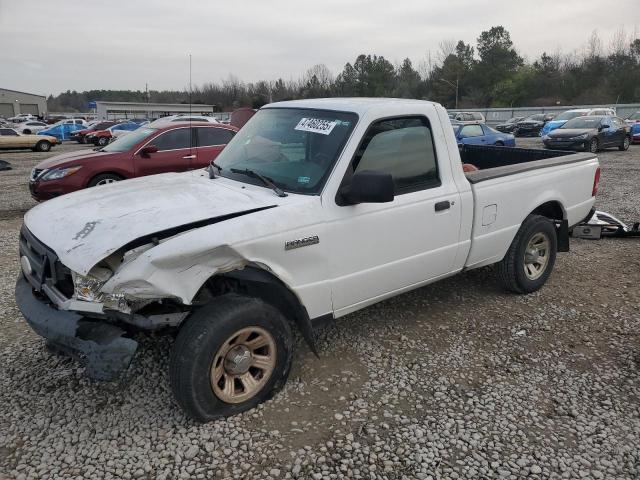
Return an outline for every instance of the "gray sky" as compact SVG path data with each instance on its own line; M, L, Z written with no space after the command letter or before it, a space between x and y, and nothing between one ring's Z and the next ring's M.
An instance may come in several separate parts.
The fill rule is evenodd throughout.
M362 0L324 0L316 3L297 0L232 0L109 0L97 2L90 0L0 0L0 87L45 94L71 89L143 89L148 81L150 89L183 89L188 83L188 53L193 55L193 84L222 80L232 74L245 81L299 78L306 69L317 63L324 63L336 74L360 53L381 54L395 63L408 56L416 65L425 60L430 49L434 58L440 41L461 39L474 45L481 31L498 24L505 25L521 55L534 58L544 51L553 52L559 49L566 53L583 48L592 30L597 30L606 48L615 32L623 26L630 35L640 24L640 11L635 0L604 2L596 0L450 0L398 0L394 2Z

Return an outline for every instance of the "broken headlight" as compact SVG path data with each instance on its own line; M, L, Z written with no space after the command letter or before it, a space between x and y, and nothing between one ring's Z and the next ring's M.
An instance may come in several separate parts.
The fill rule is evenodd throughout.
M106 280L101 280L89 275L85 276L78 274L74 274L74 288L76 299L93 302L102 302L104 295L100 290Z

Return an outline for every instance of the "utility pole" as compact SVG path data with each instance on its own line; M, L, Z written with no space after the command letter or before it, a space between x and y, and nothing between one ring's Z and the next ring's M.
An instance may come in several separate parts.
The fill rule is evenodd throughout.
M453 83L449 81L444 79L439 79L442 81L450 85L455 88L455 109L459 108L458 107L459 89L459 74L457 74L456 77L456 82L454 85Z

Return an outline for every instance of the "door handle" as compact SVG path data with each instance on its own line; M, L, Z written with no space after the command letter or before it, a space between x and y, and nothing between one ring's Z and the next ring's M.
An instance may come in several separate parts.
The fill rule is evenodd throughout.
M188 156L183 156L182 159L195 159L196 157L196 155L186 155Z
M448 209L451 207L451 203L448 201L442 201L435 203L434 207L436 212L441 211L443 211Z

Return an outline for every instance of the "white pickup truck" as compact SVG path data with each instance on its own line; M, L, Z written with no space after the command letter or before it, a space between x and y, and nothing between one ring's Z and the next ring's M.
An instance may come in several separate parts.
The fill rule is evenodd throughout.
M586 218L593 207L599 179L599 162L594 154L497 147L458 146L445 108L431 102L388 99L323 99L276 103L265 106L244 126L208 170L156 175L80 191L41 204L26 213L20 239L21 274L16 285L16 302L29 324L55 348L82 357L92 378L111 379L129 365L136 349L135 332L160 329L177 334L170 363L170 383L178 403L193 418L204 421L244 411L272 396L286 382L292 358L292 328L297 328L314 351L313 328L379 301L469 269L496 263L498 281L512 292L527 293L541 288L551 273L557 252L569 250L569 228Z

